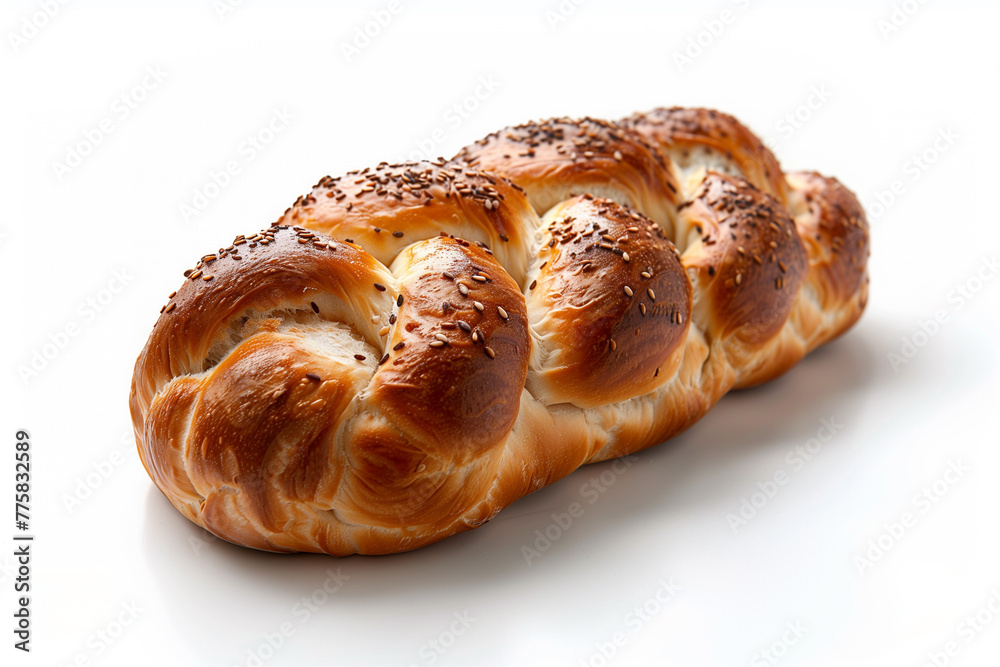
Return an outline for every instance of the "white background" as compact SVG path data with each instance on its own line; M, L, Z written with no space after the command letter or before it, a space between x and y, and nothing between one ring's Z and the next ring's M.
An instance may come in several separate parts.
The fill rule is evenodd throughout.
M21 665L425 665L872 665L997 665L1000 654L1000 605L1000 440L996 426L1000 281L988 263L1000 249L997 213L997 13L984 2L909 2L891 32L892 1L830 2L824 10L798 10L789 2L620 2L542 3L401 2L401 11L350 60L342 49L386 2L354 3L351 11L250 0L222 15L212 0L166 3L70 2L47 19L39 2L5 1L1 15L0 262L4 286L0 556L3 597L0 662ZM659 105L706 105L733 113L770 141L786 169L810 168L837 176L865 201L872 223L871 296L865 317L854 329L769 386L728 396L698 425L672 442L644 452L619 476L606 464L592 465L514 505L486 526L416 552L387 557L274 556L213 541L174 511L145 475L131 439L127 399L133 364L164 301L196 258L269 223L320 177L409 155L421 145L442 156L503 125L554 115L616 117ZM16 428L30 429L33 446L32 654L13 651L13 452ZM732 515L780 470L788 479L748 521L734 529ZM825 418L837 423L837 434L801 467L787 456L817 436ZM293 118L251 157L246 138L267 128L276 110ZM342 586L306 615L300 603L339 569ZM551 517L582 501L585 513L563 531ZM240 170L223 188L212 188L212 176L233 160ZM541 547L536 530L557 536L529 565L521 547ZM615 482L597 495L582 490L602 475ZM666 603L655 599L662 580L678 587ZM914 498L938 481L934 503ZM674 56L690 48L693 61L680 66ZM967 470L943 482L952 464ZM911 526L892 528L909 511Z

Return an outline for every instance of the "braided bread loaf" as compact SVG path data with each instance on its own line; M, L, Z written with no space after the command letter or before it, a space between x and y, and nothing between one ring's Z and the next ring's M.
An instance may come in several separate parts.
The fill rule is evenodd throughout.
M163 310L135 366L130 405L140 456L151 478L183 515L226 540L263 550L382 554L410 550L484 523L515 500L565 476L583 464L617 457L658 443L688 428L730 389L754 385L784 373L810 350L844 332L858 319L866 303L868 238L866 218L854 195L835 180L812 173L783 174L772 153L733 117L703 109L659 109L618 122L556 119L504 129L464 149L453 160L380 166L322 180L270 227L201 259Z

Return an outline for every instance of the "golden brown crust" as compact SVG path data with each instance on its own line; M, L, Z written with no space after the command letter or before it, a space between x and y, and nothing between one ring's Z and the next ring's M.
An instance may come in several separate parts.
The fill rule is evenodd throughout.
M341 177L326 176L316 184L311 192L298 198L279 220L279 224L300 225L321 233L356 243L385 265L389 265L400 251L410 244L445 233L454 235L489 248L505 268L520 282L523 278L527 244L538 220L519 188L500 176L479 171L463 162L424 162L393 164L381 163L377 167L349 172Z
M524 297L515 282L489 254L463 240L440 237L410 247L393 263L401 282L399 315L386 337L386 355L358 406L359 418L345 435L345 455L353 475L344 485L344 495L351 499L344 511L351 521L398 528L429 523L423 532L433 532L450 507L474 505L478 501L498 443L506 437L517 418L526 374L529 345Z
M322 508L365 520L367 525L399 527L441 517L442 508L462 501L461 494L478 494L453 473L456 461L471 465L506 435L517 416L529 349L525 303L519 287L488 252L463 240L439 237L410 246L397 261L398 279L362 250L307 231L274 226L257 236L240 237L226 256L207 256L172 297L137 364L131 404L143 461L154 480L184 514L225 539L257 548L281 551L303 539L320 541L320 536L292 537L292 523L322 521ZM363 317L336 311L350 300L371 302ZM344 535L327 536L333 551L340 552ZM350 481L341 480L345 469L352 470ZM437 347L439 333L449 341Z
M681 212L681 228L689 230L695 240L688 244L684 255L685 265L693 275L697 289L707 295L703 307L708 314L706 333L709 339L736 336L747 345L761 345L776 334L787 319L800 284L807 270L806 255L792 220L777 202L742 180L710 171L692 200L686 202Z
M139 453L150 477L184 516L234 543L272 551L320 551L337 555L400 552L481 525L518 498L570 474L579 465L637 451L687 429L730 389L754 385L785 372L809 350L844 331L861 315L867 298L868 227L855 196L837 182L809 172L788 176L791 218L779 200L786 187L772 155L736 120L713 111L673 109L629 119L682 159L681 172L636 134L601 121L560 119L506 130L462 151L461 162L382 166L337 179L325 178L281 218L335 233L341 242L300 226L276 225L202 258L167 302L135 367L130 404ZM490 160L519 185L469 166ZM540 210L553 197L544 227L519 186L525 187ZM508 147L518 147L526 154L503 158Z
M367 341L377 341L376 328L368 319L368 313L390 311L395 294L378 288L392 285L392 276L383 265L354 245L316 236L310 232L275 225L255 235L237 237L231 246L205 256L191 269L185 272L185 281L163 308L137 365L137 398L147 407L155 393L174 377L206 371L219 357L212 350L234 333L225 328L245 313L265 313L273 309L309 311L311 301L326 306L318 317L350 322Z
M534 331L539 340L538 368L527 388L544 403L570 402L580 407L591 407L620 401L652 391L674 376L690 321L691 287L681 267L677 251L658 224L609 200L584 195L552 208L543 221L546 231L536 261L540 266L529 294Z
M392 422L410 437L440 449L466 448L478 453L500 440L510 429L516 417L520 393L525 381L529 343L524 298L518 286L496 261L480 249L460 239L438 238L410 248L404 257L409 277L399 294L404 297L398 319L390 335L386 362L380 367L369 390L371 401L393 416Z
M822 291L819 295L823 309L835 309L864 291L867 281L866 263L870 252L868 222L863 209L854 194L835 179L826 177L816 172L794 172L787 175L789 190L789 209L795 218L799 234L809 251L810 270L822 274L815 282Z
M145 420L138 425L142 427L142 431L136 433L141 461L154 482L189 519L196 520L192 512L185 512L187 504L201 499L186 473L185 453L187 417L201 391L201 380L190 377L180 377L172 382L167 390L158 395L149 407Z
M717 171L722 171L744 178L758 189L771 195L781 202L785 202L785 186L780 165L773 154L758 137L732 116L711 109L678 107L666 108L660 107L644 113L638 113L621 120L619 124L637 132L672 158L677 165L684 169L697 165L709 165Z
M264 331L246 340L206 376L199 400L192 413L189 439L200 451L189 459L188 473L204 490L239 489L256 523L271 531L280 532L285 514L279 510L283 503L314 500L320 485L326 482L325 464L331 457L332 435L343 412L368 380L368 372L352 360L335 360L318 356L293 335Z
M676 204L677 184L668 161L638 134L602 120L555 118L505 128L463 148L454 159L506 177L524 189L531 203L539 214L575 194L591 194L608 198L642 211L649 217L670 229L672 205Z
M133 422L143 433L140 451L147 468L171 499L197 506L206 526L224 538L260 548L278 547L263 538L261 530L280 532L288 517L281 509L290 502L311 502L321 484L336 484L337 473L327 471L328 439L348 403L368 383L375 361L369 358L378 330L367 313L389 313L393 308L392 275L379 263L352 245L274 225L260 234L237 238L230 247L202 258L164 309L137 364L131 400ZM229 510L234 502L240 507L238 521ZM317 332L332 339L315 341Z

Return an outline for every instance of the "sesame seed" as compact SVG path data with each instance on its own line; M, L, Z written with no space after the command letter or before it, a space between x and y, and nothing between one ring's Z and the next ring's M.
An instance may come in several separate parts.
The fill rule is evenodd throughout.
M403 295L399 294L397 297L396 303L397 307L401 307L403 303L404 299Z
M434 348L439 348L444 347L445 343L439 340L434 340L436 341L432 341L429 345Z
M779 267L782 272L786 272L787 268L785 264L781 261L778 262Z
M613 339L609 339L609 346L611 351L615 351L617 346L616 347L616 343Z
M449 280L454 280L454 276L451 274L447 272L443 272L442 275L445 278Z
M626 229L628 230L626 231L635 233L640 231L638 227L633 226Z
M462 330L468 333L472 330L470 325L462 320L458 320L456 323Z
M498 305L497 310L499 315L502 319L507 320L509 319L509 315L505 309L499 306Z
M455 323L446 321L441 323L441 328L447 330L452 330L456 328L456 327Z
M479 282L486 282L487 280L486 276L480 275L474 275L473 274L472 279Z
M170 298L172 298L176 295L176 291L172 291L168 296L168 300Z
M649 279L653 276L648 272L645 271L640 274L643 278L648 279Z
M171 302L170 304L166 306L165 312L168 313L172 312L175 308L176 307L176 303Z
M742 275L741 273L737 273L735 277L735 283L736 285L740 285L742 281Z
M165 309L166 309L166 305L162 306L159 312L162 313L160 314L164 313Z
M647 293L649 297L652 301L655 301L655 294L651 287L647 289Z
M623 260L627 263L630 261L630 257L628 253L627 252L623 252L622 256Z
M442 304L442 310L446 311L450 309L451 305L449 301L444 301Z
M394 231L392 235L397 238L400 238L404 236L404 232L396 230L398 231Z
M534 290L537 285L537 280L533 280L529 287L529 290Z
M468 288L465 284L460 282L458 285L459 292L464 296L468 296L469 292Z
M493 349L489 347L485 347L484 350L487 355L488 356L492 359L496 358L495 357L495 353Z
M371 322L374 323L378 323L380 320L380 316L376 314L371 316Z
M395 313L391 313L389 317L389 324L392 325L397 321L397 316Z
M472 338L473 342L479 342L479 339L480 335L478 331L478 330L472 332Z
M616 150L613 155L615 160L619 161L623 159L623 155L620 151Z
M359 361L363 361L367 358L366 357L365 355L357 354L353 354L354 358Z
M448 342L448 338L443 334L439 333L435 334L435 338L439 341L446 343Z
M194 280L198 278L202 275L202 272L199 270L190 274L190 279Z
M315 302L310 302L310 306L314 313L319 314L320 310L318 306Z
M473 304L477 311L483 312L484 310L484 306L481 302L477 301L474 301Z
M306 373L305 377L313 381L320 382L321 380L320 376L314 373Z
M379 336L382 337L386 336L389 332L391 327L387 326L383 326L379 331Z
M640 303L639 308L641 315L645 316L645 315L647 311L645 304L641 304Z
M381 365L385 363L389 358L389 353L387 353L379 360L378 364Z
M387 288L383 285L379 283L374 283L374 287L379 291L382 292L386 291Z
M634 296L633 295L633 290L627 285L623 287L625 294L630 297Z
M400 341L392 348L395 352L401 349L405 346L405 342L401 341Z

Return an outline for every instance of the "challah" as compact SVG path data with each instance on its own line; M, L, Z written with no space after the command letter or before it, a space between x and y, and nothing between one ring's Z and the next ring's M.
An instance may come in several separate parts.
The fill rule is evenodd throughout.
M616 123L561 118L507 128L463 149L452 160L389 165L324 178L270 227L201 258L163 310L135 367L129 404L140 456L153 481L185 517L228 541L262 550L381 554L410 550L482 524L517 499L565 476L583 464L617 457L658 443L688 428L731 388L747 387L781 375L813 348L841 334L857 320L866 304L868 240L866 217L854 195L835 180L812 173L783 174L772 152L734 118L711 110L673 108L635 115Z

